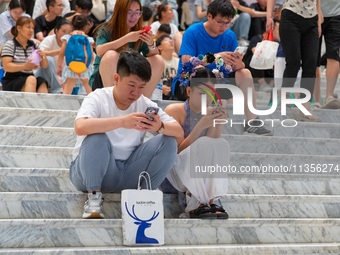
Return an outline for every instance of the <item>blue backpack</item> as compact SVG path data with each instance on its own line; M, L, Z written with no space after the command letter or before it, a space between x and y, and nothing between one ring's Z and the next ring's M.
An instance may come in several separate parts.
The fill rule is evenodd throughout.
M87 40L87 35L81 31L76 31L78 32L72 32L69 40L66 47L65 52L66 65L68 66L70 70L76 73L80 76L80 72L81 73L87 70L90 64L92 59L92 55L91 46L88 39Z

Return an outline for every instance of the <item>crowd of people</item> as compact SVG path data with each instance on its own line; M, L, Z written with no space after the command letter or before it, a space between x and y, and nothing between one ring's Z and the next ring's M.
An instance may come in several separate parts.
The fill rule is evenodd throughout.
M98 6L94 9L92 0L36 0L32 18L27 14L25 0L10 0L7 9L0 16L0 40L1 62L5 73L2 79L2 89L8 91L74 94L87 94L76 118L75 129L78 138L70 173L70 179L77 189L89 193L84 212L83 218L102 217L102 192L116 192L135 186L139 173L136 169L149 172L154 188L158 188L166 177L173 187L186 194L186 211L191 218L229 218L217 199L227 192L227 180L223 178L190 178L192 161L190 150L199 155L194 163L210 163L229 164L229 143L220 137L222 129L213 127L213 119L227 118L225 109L217 106L208 109L207 113L201 113L201 93L215 93L214 84L226 82L236 86L243 92L246 123L243 134L269 136L273 134L248 107L248 90L252 91L252 103L256 106L255 87L269 91L274 88L300 86L310 92L313 97L303 105L309 112L313 108L340 109L340 102L334 95L339 69L340 27L340 2L336 0L283 0L258 0L249 6L243 0L180 0L176 1L140 0L107 0L107 13ZM249 66L257 45L272 28L275 41L280 43L274 68L267 70L257 70ZM144 112L147 107L158 107L150 99L160 83L164 100L179 100L185 103L170 104L165 110L149 116ZM323 105L320 90L320 73L322 34L326 45L327 79L327 92ZM296 119L300 121L321 121L318 116L299 113ZM231 102L233 94L225 90L217 92L220 97ZM153 138L142 144L146 131L159 133ZM237 51L238 46L248 47L245 53ZM198 65L192 65L193 61L199 61ZM213 102L209 98L207 107Z

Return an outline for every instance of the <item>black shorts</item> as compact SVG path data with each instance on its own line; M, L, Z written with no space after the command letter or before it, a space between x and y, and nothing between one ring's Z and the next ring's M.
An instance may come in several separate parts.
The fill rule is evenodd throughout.
M216 91L222 99L226 99L227 100L233 98L233 96L230 90L228 89L216 89ZM237 72L233 72L229 74L227 78L225 78L222 80L222 84L226 84L235 85L236 87L235 74Z
M103 88L103 84L101 76L99 72L99 70L96 74L92 84L92 91L94 91L98 88Z
M32 74L28 74L20 72L15 72L17 73L6 73L2 80L3 90L6 91L18 91L20 92L24 86L28 77L31 76L35 76ZM47 86L47 83L45 79L41 77L36 77L37 82L36 89L37 91L41 84L46 83Z
M340 61L339 53L340 43L340 15L333 17L325 17L322 26L322 34L323 34L325 38L326 48L326 56L327 58L335 60Z

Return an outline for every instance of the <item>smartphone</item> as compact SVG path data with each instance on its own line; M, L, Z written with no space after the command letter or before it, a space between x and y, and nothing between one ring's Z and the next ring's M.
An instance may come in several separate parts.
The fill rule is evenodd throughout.
M247 47L238 46L235 50L234 52L237 52L244 55L246 53L247 49Z
M142 29L143 33L147 33L151 30L151 26L142 26L141 31Z
M151 121L155 120L154 119L151 115L151 113L157 114L159 110L159 108L155 107L147 107L146 112L145 110L145 115L146 113L149 117L148 119Z
M217 112L222 112L223 107L222 106L218 106L213 110L212 114L219 113Z

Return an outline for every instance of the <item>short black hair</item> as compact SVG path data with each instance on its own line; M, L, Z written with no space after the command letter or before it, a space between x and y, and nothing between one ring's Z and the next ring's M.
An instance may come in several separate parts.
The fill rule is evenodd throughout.
M223 17L228 17L232 18L236 15L235 10L231 3L227 0L213 0L209 6L208 5L207 14L211 13L210 14L212 15L212 18L214 18L219 14Z
M171 34L171 28L169 24L161 24L159 28L158 29L159 32L163 32L169 35Z
M85 10L92 11L90 10L94 7L93 6L92 0L77 0L75 1L75 5L76 5L83 10Z
M46 6L48 13L49 11L49 7L52 6L52 7L56 4L56 0L46 0Z
M170 39L172 38L168 35L163 35L159 37L156 41L156 47L160 46L162 42L165 38L170 38Z
M137 76L141 79L146 82L150 81L151 77L151 66L147 59L139 53L134 51L135 52L126 52L121 54L118 61L117 66L117 73L119 74L120 78L121 79L128 76L132 75L136 75Z
M75 15L72 19L72 25L74 30L82 30L84 29L87 24L88 26L88 20L86 16L82 15Z
M143 21L149 21L151 18L153 13L151 9L147 6L143 6L143 14L142 12L143 17Z
M10 11L11 10L18 8L21 8L24 12L26 11L26 7L25 2L24 0L11 0L8 7L9 7Z
M217 79L215 75L210 69L202 67L203 68L200 68L196 69L195 74L191 79L189 83L190 88L194 88L199 86L202 85L202 80L205 82L205 83L210 82L212 82L214 85L217 81ZM201 80L197 80L199 79L203 79Z

